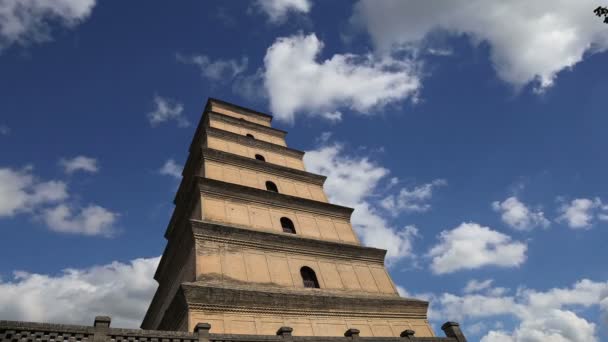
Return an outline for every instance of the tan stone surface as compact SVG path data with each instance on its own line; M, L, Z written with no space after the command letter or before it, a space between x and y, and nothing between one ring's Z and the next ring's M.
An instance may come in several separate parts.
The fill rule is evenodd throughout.
M415 331L417 337L429 337L434 336L431 328L425 320L402 318L375 318L320 316L299 316L270 314L224 313L197 311L191 311L189 317L190 331L198 323L211 323L210 333L245 334L274 335L280 326L288 326L293 328L293 335L300 336L344 336L344 332L350 328L360 329L360 336L365 337L381 336L386 337L397 337L403 330L410 329Z
M397 296L397 292L387 272L377 264L369 262L341 260L328 257L303 255L296 252L290 253L239 247L224 242L197 240L197 246L196 275L197 279L213 279L222 283L241 282L251 283L252 286L268 284L290 288L304 288L300 270L303 266L309 267L315 271L321 289L338 290L353 294L365 292L372 294L388 294Z
M280 222L280 217L286 217L293 221L296 231L296 235L311 238L355 244L359 243L349 223L346 219L320 214L312 213L258 203L247 202L234 199L225 199L206 195L201 199L202 207L202 216L197 219L239 226L248 229L263 231L276 232L284 234ZM336 233L339 228L342 234Z
M236 142L226 140L216 137L207 137L207 146L210 148L234 154L251 158L255 158L256 153L264 156L265 160L270 163L300 170L305 170L304 165L301 159L281 154L274 151L242 145Z
M234 109L224 107L220 104L215 103L211 105L211 110L218 113L234 117L239 119L243 119L247 121L255 123L269 127L271 126L269 118L261 117L250 115L243 114Z
M276 185L280 193L288 195L300 197L327 203L327 199L321 185L313 184L274 175L269 173L252 170L232 165L222 164L218 162L206 161L204 166L205 168L204 174L209 178L255 188L266 190L266 181L271 181Z
M224 122L218 120L210 119L210 127L216 128L227 131L237 134L241 135L245 135L249 134L253 135L255 139L283 146L287 146L286 145L285 139L280 137L244 127L239 126Z

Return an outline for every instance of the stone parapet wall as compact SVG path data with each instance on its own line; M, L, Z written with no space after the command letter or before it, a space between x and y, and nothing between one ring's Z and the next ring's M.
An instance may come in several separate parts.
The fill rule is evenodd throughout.
M231 334L221 334L209 333L213 328L209 323L198 323L195 327L193 332L128 329L110 328L110 317L104 316L97 316L93 326L57 324L11 321L0 321L0 342L141 342L407 342L411 341L426 342L467 342L457 323L447 322L442 327L447 337L415 337L415 331L409 330L403 331L399 337L361 337L359 329L349 328L344 333L344 337L318 336L300 336L290 327L280 327L275 334L263 335Z

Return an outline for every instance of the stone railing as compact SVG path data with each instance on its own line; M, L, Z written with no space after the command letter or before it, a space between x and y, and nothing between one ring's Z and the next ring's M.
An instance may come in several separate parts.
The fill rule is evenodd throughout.
M86 326L9 321L0 321L0 342L408 342L412 341L427 342L466 342L466 339L460 329L458 323L450 322L446 323L441 327L447 337L415 337L415 332L411 330L406 330L401 333L401 337L361 337L358 329L349 329L344 333L344 337L304 336L292 336L292 327L281 327L275 335L210 334L211 325L204 323L198 323L193 333L185 332L110 328L111 317L103 316L97 316L93 326Z

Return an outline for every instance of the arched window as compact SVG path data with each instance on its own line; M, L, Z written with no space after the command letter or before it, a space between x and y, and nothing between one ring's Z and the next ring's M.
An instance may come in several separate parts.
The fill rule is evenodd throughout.
M304 287L309 288L320 288L315 272L310 268L306 266L303 266L300 271L304 286Z
M255 159L262 161L266 161L265 160L264 156L260 155L261 154L256 154L255 157Z
M251 134L250 135L249 133L245 135L250 138L255 139L255 137Z
M266 181L265 185L267 190L270 191L278 193L279 192L277 187L276 184L271 181Z
M282 217L280 220L283 231L283 232L288 233L295 234L296 232L293 222L288 218L286 217Z

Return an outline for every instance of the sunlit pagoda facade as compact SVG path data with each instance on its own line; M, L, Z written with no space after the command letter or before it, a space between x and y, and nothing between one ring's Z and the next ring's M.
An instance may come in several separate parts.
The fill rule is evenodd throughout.
M92 327L22 322L0 321L0 341L13 342L38 341L113 342L306 341L325 341L322 337L348 341L356 340L409 341L466 341L457 323L449 322L441 327L447 337L436 337L427 319L428 302L400 296L384 264L385 250L362 246L352 227L350 219L353 209L330 203L323 187L325 176L306 172L303 160L304 152L286 146L286 131L272 127L270 115L215 99L208 99L190 146L188 158L182 173L182 180L174 199L175 208L165 233L167 244L155 274L158 287L141 325L142 330L110 328L110 317L99 316Z
M288 147L286 143L286 132L272 127L272 116L214 99L209 99L191 144L182 182L175 198L175 210L165 235L168 243L155 276L159 286L141 328L191 331L199 321L211 324L211 332L235 334L274 334L280 326L292 326L295 335L314 336L342 336L348 328L358 328L362 336L399 336L402 331L411 329L419 336L434 336L426 317L428 302L400 297L384 265L385 250L362 246L353 230L350 220L353 209L329 203L323 188L325 177L307 172L303 162L304 152Z

